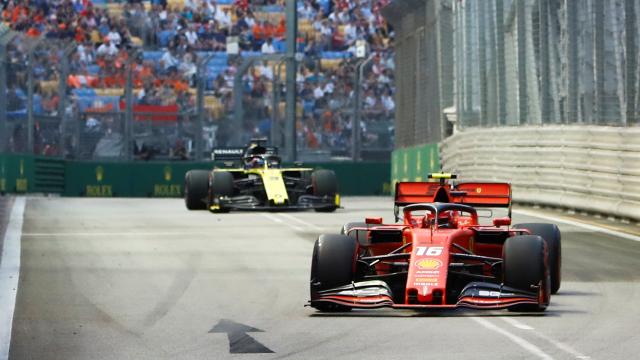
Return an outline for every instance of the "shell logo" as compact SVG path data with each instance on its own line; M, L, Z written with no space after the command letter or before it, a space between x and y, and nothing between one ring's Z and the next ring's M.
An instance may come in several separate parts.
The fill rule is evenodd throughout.
M442 266L442 262L440 260L436 259L423 259L416 261L415 265L419 268L422 269L427 269L429 270L438 269Z
M477 192L475 193L481 193L482 192L482 188L481 187L477 187L475 191Z

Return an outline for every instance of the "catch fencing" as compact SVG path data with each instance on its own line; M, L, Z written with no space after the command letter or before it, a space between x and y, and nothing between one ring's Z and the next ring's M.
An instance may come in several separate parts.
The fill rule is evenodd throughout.
M454 122L458 128L558 124L621 126L637 126L640 122L640 65L638 61L640 0L402 0L396 0L385 11L385 16L395 25L397 49L396 66L398 107L396 119L397 149L428 143L436 143L452 134Z

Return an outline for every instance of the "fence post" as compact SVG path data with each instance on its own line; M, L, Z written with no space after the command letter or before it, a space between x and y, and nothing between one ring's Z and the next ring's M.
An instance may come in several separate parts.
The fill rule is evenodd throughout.
M526 49L527 34L525 0L517 0L516 7L517 48L518 87L518 124L522 125L529 122L527 83L527 72Z
M272 116L270 136L271 138L271 143L273 146L282 147L282 130L280 126L280 119L279 108L281 87L280 84L282 65L286 63L283 59L279 63L274 66L273 93Z
M197 79L197 97L196 102L197 120L195 135L195 153L194 160L200 160L203 155L203 131L205 111L204 100L204 95L206 86L207 74L207 65L214 55L210 53L197 63L198 74L201 74Z
M7 135L8 127L6 124L7 120L7 105L6 96L0 96L0 153L5 151L7 147L8 133ZM0 46L0 94L6 94L7 92L6 67L7 65L6 56L6 46L3 42Z
M636 37L637 29L635 0L625 0L625 24L626 74L625 84L626 104L626 114L623 125L627 125L638 122L638 113L636 109L637 105L636 100L636 90L637 66L638 62L637 58L636 41Z
M567 61L567 92L566 123L574 123L578 122L578 93L579 81L578 44L578 35L579 35L577 23L578 9L578 1L566 1L565 17L566 21L567 51L566 55ZM595 1L596 6L601 1ZM598 61L596 55L596 62Z
M297 135L296 126L296 103L297 99L296 86L297 61L295 57L296 53L297 39L297 0L287 0L285 12L286 16L286 40L287 50L286 87L285 137L285 159L289 161L296 161L297 149L296 139Z
M27 145L28 153L33 154L34 152L34 128L33 99L34 95L33 66L33 53L37 45L37 43L28 49L26 69L27 73Z
M353 161L359 161L360 157L361 129L360 130L361 114L361 96L363 72L366 65L372 61L376 54L375 53L371 53L368 58L359 61L356 65L355 70L354 97L354 112L352 130L352 152L351 156Z
M134 149L133 144L133 63L135 60L135 54L127 60L125 67L126 72L125 95L125 104L124 139L125 143L124 150L126 153L124 157L128 161L132 161Z
M505 34L504 18L504 5L503 0L495 0L496 30L497 65L496 70L498 80L497 89L498 87L497 112L498 116L497 125L502 125L506 124L506 102L507 104L506 81L505 55L504 32Z
M59 155L63 156L65 135L64 132L65 128L64 123L66 115L67 101L67 79L69 75L69 60L75 48L74 42L70 42L63 50L60 66L59 84L58 82L60 101L58 111L58 115L60 119L59 126L59 138L58 142L59 148Z

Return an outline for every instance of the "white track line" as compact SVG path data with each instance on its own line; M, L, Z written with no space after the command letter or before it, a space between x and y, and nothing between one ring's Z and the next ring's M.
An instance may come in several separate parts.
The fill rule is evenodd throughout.
M540 338L552 344L559 349L573 356L577 359L591 359L591 357L583 354L569 346L552 338L546 336L538 332L532 327L514 319L509 317L500 317L500 319L518 329L531 331L531 333Z
M282 219L271 214L267 213L262 213L261 215L267 218L276 223L284 225L296 231L303 232L301 231L305 230L300 227L285 221Z
M640 242L640 236L638 236L623 232L609 229L595 225L585 223L552 216L545 215L539 214L536 212L525 210L513 210L513 212L519 214L538 218L552 222L561 223L574 226L583 228L589 230L606 234L634 241Z
M474 317L470 317L470 319L478 323L484 327L488 329L498 333L508 338L515 343L532 354L541 359L554 359L551 356L535 345L520 337L506 330L501 328L487 320L483 318Z
M4 238L2 256L0 260L0 360L8 359L11 339L12 326L18 287L20 269L21 237L25 205L25 197L17 197L14 202L6 232Z
M312 223L305 221L294 216L289 214L281 213L280 216L290 220L292 220L307 227L311 228L317 231L323 231L323 228L320 227Z

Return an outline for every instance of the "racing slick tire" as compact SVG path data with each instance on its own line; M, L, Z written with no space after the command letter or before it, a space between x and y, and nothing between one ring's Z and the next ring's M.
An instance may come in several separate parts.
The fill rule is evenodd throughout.
M185 174L184 196L186 207L190 210L205 210L207 206L206 200L208 193L209 179L209 171L205 170L190 170Z
M548 254L550 277L551 294L556 294L561 286L561 266L562 262L561 253L561 233L559 229L555 224L537 223L526 223L513 226L515 228L530 230L531 234L541 236L546 241L548 249Z
M315 170L311 176L313 192L314 195L322 197L326 196L330 197L334 199L337 192L337 179L335 173L331 170L322 169L320 170ZM336 210L338 206L334 204L335 205L318 208L314 209L318 212L332 212Z
M349 232L350 229L355 228L366 228L369 226L364 222L349 222L344 225L341 229L340 234L342 235L346 235L355 239L359 242L360 245L368 245L368 232L365 230L356 230Z
M344 235L321 235L315 242L312 259L310 282L310 293L312 302L311 306L320 311L326 312L343 311L351 311L350 307L332 303L324 302L314 303L313 301L319 297L317 292L349 284L354 280L354 275L355 264L358 248L358 244L354 238Z
M229 172L216 171L211 173L211 175L209 178L209 182L208 207L211 212L216 213L224 213L229 212L230 209L222 206L217 206L219 207L214 209L210 206L214 205L214 199L223 196L233 196L234 192L234 180L233 175Z
M530 292L539 286L543 286L543 290L548 294L549 288L549 272L547 262L547 251L545 242L542 237L535 235L519 235L507 239L504 244L503 251L503 281L505 286L525 291ZM548 295L546 300L536 305L526 304L513 306L508 309L511 311L534 312L545 311L548 300Z

